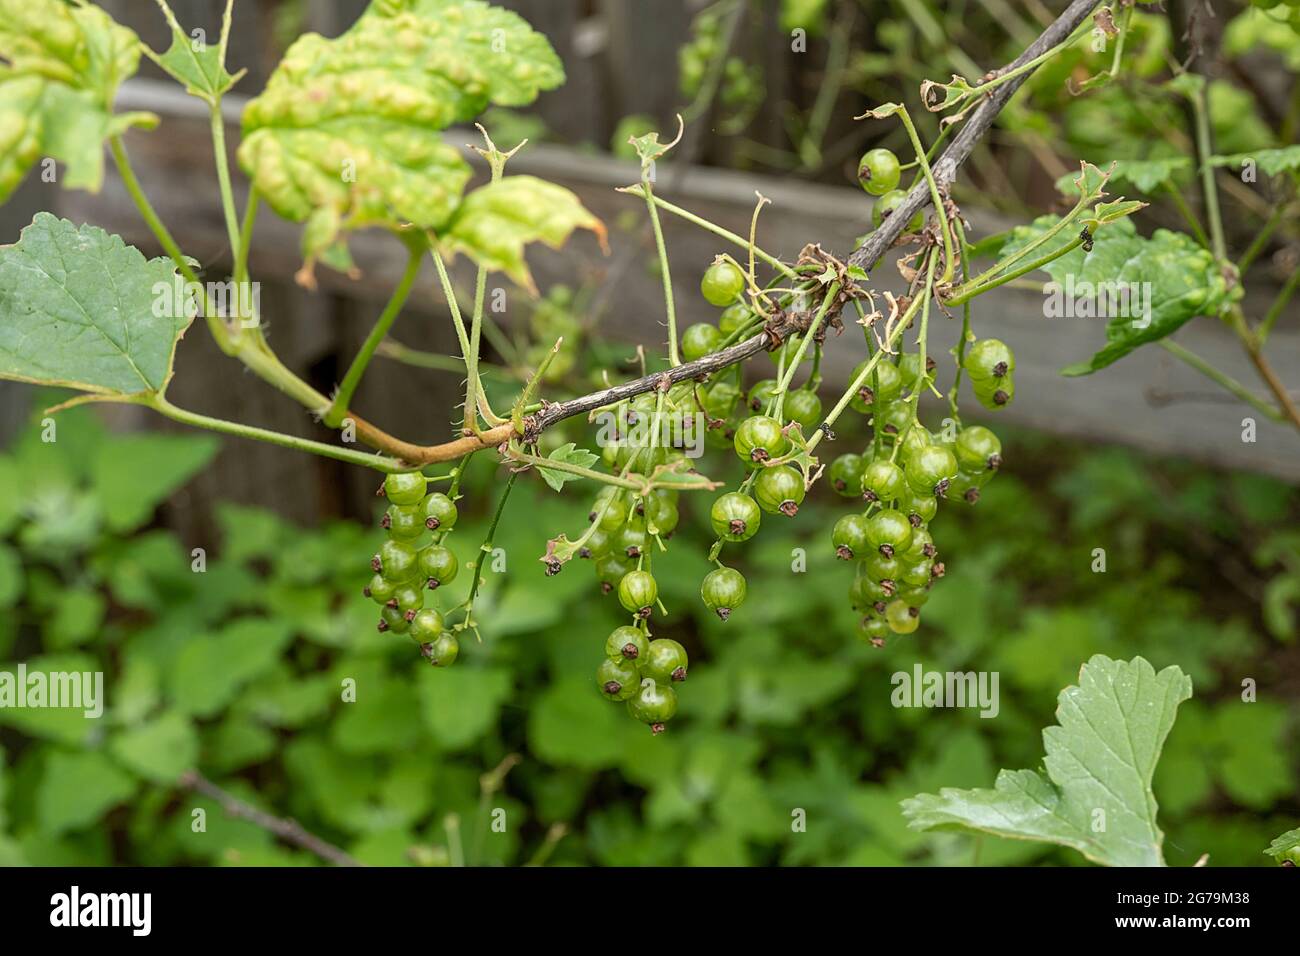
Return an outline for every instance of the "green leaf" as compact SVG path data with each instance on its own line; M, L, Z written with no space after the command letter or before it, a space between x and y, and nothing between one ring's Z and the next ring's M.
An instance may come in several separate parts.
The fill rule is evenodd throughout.
M1070 376L1089 374L1113 363L1140 346L1168 336L1197 315L1215 315L1224 304L1240 294L1240 289L1229 290L1209 251L1184 234L1158 229L1149 239L1140 237L1130 219L1119 219L1094 234L1092 251L1077 247L1042 267L1060 288L1056 295L1069 294L1088 300L1095 295L1104 304L1109 293L1116 293L1118 306L1108 318L1107 345L1087 361L1068 366L1061 373ZM1055 216L1043 216L1028 225L1017 227L1001 253L1006 256L1031 243L1059 220ZM1041 248L1043 254L1074 240L1068 229Z
M517 283L535 294L537 290L524 257L525 245L539 240L552 248L561 248L575 228L592 229L604 246L606 231L603 223L588 211L570 190L531 176L510 176L475 190L466 196L440 237L443 248L450 254L463 252L485 269L505 273Z
M421 708L426 724L440 746L448 750L462 749L480 739L497 721L501 706L512 694L514 689L511 672L500 668L461 667L450 669L423 669L419 683Z
M85 643L96 636L103 622L108 603L98 591L87 588L68 588L61 592L45 632L45 645L52 650L66 649Z
M226 44L233 0L227 0L224 16L221 41L215 47L186 35L168 4L162 3L162 9L172 33L172 41L165 53L159 54L144 46L144 51L160 68L185 86L187 92L215 106L223 94L232 88L245 71L241 70L236 76L228 73L225 66Z
M175 706L184 713L202 717L212 716L231 702L244 684L266 673L273 668L282 651L293 637L288 621L245 618L236 621L216 635L197 634L191 637L172 665L167 682L169 697Z
M1097 654L1081 669L1078 686L1069 686L1058 696L1057 725L1044 729L1045 770L1000 771L993 790L942 789L939 794L922 794L901 803L912 829L965 828L1011 838L1049 842L1073 848L1095 863L1124 866L1164 866L1161 850L1163 835L1156 822L1157 806L1150 784L1165 739L1173 725L1178 704L1191 697L1191 680L1174 666L1157 673L1143 657L1123 663Z
M1111 178L1115 183L1128 182L1144 194L1149 194L1159 189L1166 183L1172 182L1177 174L1191 167L1191 160L1184 155L1144 160L1120 160L1115 163Z
M1256 151L1225 156L1212 156L1209 160L1210 165L1218 167L1225 166L1240 168L1253 161L1266 175L1272 176L1287 171L1300 170L1300 143L1286 147L1274 149L1262 149Z
M451 216L472 173L457 149L443 142L440 131L454 123L470 121L488 105L523 106L564 80L562 65L546 39L515 14L472 0L422 0L374 4L344 35L332 40L309 32L292 44L260 95L245 107L239 162L261 194L279 214L296 222L314 221L304 252L310 264L333 248L344 232L369 226L438 228Z
M115 23L101 8L91 5L73 6L59 0L0 0L0 203L4 203L39 157L49 156L66 164L64 186L98 191L103 179L102 142L132 125L154 126L158 118L147 114L112 114L112 106L119 84L137 70L140 44L134 32Z
M115 436L112 442L100 445L92 469L92 484L98 494L110 529L120 534L132 531L149 521L157 506L204 468L219 450L220 444L214 437L201 435L138 434Z
M22 563L19 553L7 544L0 542L0 609L9 609L21 598L24 588L24 575Z
M1285 832L1274 839L1264 853L1280 862L1284 859L1294 859L1297 851L1300 847L1300 827Z
M159 784L174 784L181 774L195 767L198 755L198 736L192 723L182 714L172 711L151 721L118 734L110 743L110 751L117 760L134 773L148 781Z
M18 243L0 248L0 378L70 387L102 394L129 395L160 392L170 379L176 343L194 317L184 307L160 316L158 287L171 290L178 279L173 262L165 257L148 260L135 248L95 226L77 226L43 211L23 230Z
M54 751L47 756L44 771L37 792L37 813L41 830L50 835L83 828L93 823L111 808L128 799L136 790L136 781L99 751L68 752Z
M547 456L548 460L563 462L585 468L589 468L599 460L597 455L585 449L578 449L574 443L570 442L555 449ZM564 484L570 481L580 480L581 476L566 472L539 466L538 470L545 481L555 491L561 491Z
M552 683L530 709L528 716L528 737L531 751L538 757L552 764L573 766L590 769L612 766L618 762L622 748L621 738L629 721L625 708L611 705L602 699L588 680L570 679Z

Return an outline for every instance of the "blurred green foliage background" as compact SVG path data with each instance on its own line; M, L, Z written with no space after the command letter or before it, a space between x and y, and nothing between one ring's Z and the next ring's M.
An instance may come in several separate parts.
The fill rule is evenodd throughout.
M488 574L480 614L483 643L465 642L455 668L431 669L404 639L374 630L375 607L358 593L380 531L342 522L307 530L232 503L219 510L220 541L184 542L154 521L154 508L179 490L215 450L210 437L108 434L89 409L60 414L56 442L45 443L34 420L0 461L0 661L48 669L106 671L107 712L96 722L76 711L0 709L0 861L9 864L318 864L176 783L191 766L245 800L300 823L370 864L447 864L1079 864L1078 856L1027 843L907 831L897 801L922 790L990 784L998 767L1038 766L1057 693L1094 652L1179 665L1194 678L1195 698L1181 709L1156 780L1170 864L1267 864L1261 849L1297 817L1294 715L1282 706L1300 679L1292 601L1300 582L1295 490L1265 478L1220 474L1109 449L1086 450L1024 433L1010 436L1006 467L975 508L951 506L934 527L949 574L935 589L919 633L877 650L859 642L846 597L852 571L832 557L827 529L844 506L817 494L788 525L765 528L742 555L751 597L726 625L714 619L697 597L707 543L700 534L703 501L688 501L669 558L655 563L668 616L657 632L683 641L693 657L677 721L658 739L598 696L591 675L606 635L623 617L579 560L549 579L538 562L546 536L582 526L587 498L521 481L497 535L507 571ZM971 711L893 709L889 676L918 662L928 669L1000 671L1002 713L988 721ZM499 477L486 457L471 468L465 517L450 540L465 563L476 551ZM438 597L444 608L463 598L467 574ZM1240 682L1257 681L1260 701L1242 703ZM807 572L792 573L793 548L806 548ZM1093 547L1106 548L1106 573L1092 572ZM195 807L207 809L207 832L192 832ZM206 571L192 571L193 547L206 548ZM342 702L344 678L355 680L356 702ZM806 833L791 828L795 809L806 811ZM491 829L496 809L504 809L504 833Z

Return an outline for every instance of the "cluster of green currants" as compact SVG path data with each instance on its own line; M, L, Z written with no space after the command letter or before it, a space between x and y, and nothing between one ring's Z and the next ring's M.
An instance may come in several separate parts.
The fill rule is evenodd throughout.
M861 636L880 647L889 633L910 634L918 628L922 606L928 601L933 581L945 574L929 528L941 501L959 498L971 504L978 502L981 488L995 475L1002 463L1000 439L989 429L979 425L963 427L948 439L931 433L916 417L915 391L931 387L933 367L928 360L923 374L919 354L913 353L877 362L869 386L863 386L850 402L854 409L871 417L873 443L862 453L843 453L827 469L832 489L845 498L862 498L867 504L863 511L842 516L833 527L831 538L837 557L856 562L857 570L849 595L853 607L862 612Z
M701 12L693 21L691 36L679 53L679 84L682 95L690 101L698 96L713 64L721 52L722 37L722 16L716 9L710 8ZM761 69L756 65L748 64L743 57L734 55L726 57L717 95L721 105L729 114L743 114L756 107L762 98Z
M999 340L990 338L976 341L964 355L963 368L970 379L975 396L983 406L991 410L1000 410L1012 401L1015 392L1013 376L1015 365L1014 355L1009 347Z
M638 618L636 624L619 626L606 638L604 659L597 668L596 679L599 691L605 699L616 702L625 701L631 717L649 725L653 734L663 733L666 724L677 712L677 697L673 684L685 680L689 663L686 650L678 641L665 638L650 638L645 619Z
M455 503L445 494L428 491L426 477L418 472L387 475L379 493L390 502L380 523L389 536L372 559L373 576L363 593L382 607L378 630L408 634L421 648L423 654L434 666L448 666L455 661L460 647L455 634L446 628L440 611L425 605L425 592L449 583L455 578L459 568L456 556L441 543L455 525L458 513ZM433 541L425 542L431 532Z
M906 198L907 192L899 187L901 176L901 166L897 157L892 151L882 148L874 148L864 153L858 164L858 181L870 195L878 197L872 208L872 226L878 228ZM918 210L907 225L906 232L916 232L923 226L923 214Z

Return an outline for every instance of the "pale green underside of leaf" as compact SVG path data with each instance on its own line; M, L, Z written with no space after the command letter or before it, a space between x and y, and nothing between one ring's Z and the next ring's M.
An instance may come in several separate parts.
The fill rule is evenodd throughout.
M1239 168L1253 161L1264 174L1271 176L1287 171L1300 170L1300 143L1282 148L1258 150L1253 152L1211 157L1211 164L1215 166L1225 166Z
M586 449L576 447L575 443L569 442L553 450L546 458L585 468L589 468L599 460L598 456ZM570 481L580 480L582 476L539 466L539 472L547 484L555 491L561 491L564 484Z
M583 206L575 194L561 186L530 176L511 176L473 191L466 196L439 240L448 253L464 252L486 269L504 272L514 281L534 292L535 287L524 256L525 245L540 240L553 248L561 247L575 228L585 228L593 231L604 244L605 226Z
M0 0L0 61L0 102L0 202L4 202L38 159L46 155L67 165L61 182L67 187L98 191L103 179L102 145L105 139L131 125L152 125L157 119L146 114L112 115L112 103L119 84L135 72L139 58L139 40L132 31L117 24L98 6L74 7L57 0Z
M547 41L514 13L467 0L392 2L375 4L348 32L333 41L311 33L294 42L261 94L245 107L240 163L267 201L285 218L316 223L304 252L312 258L331 246L342 231L369 225L439 227L451 216L471 175L458 151L443 142L440 132L451 124L471 120L490 103L511 106L523 105L564 81L562 65ZM320 224L338 224L334 233Z
M1287 831L1281 834L1272 841L1270 845L1264 852L1276 860L1281 860L1287 852L1300 847L1300 828Z
M942 789L939 794L922 794L901 803L912 829L970 829L1009 838L1042 841L1074 848L1094 862L1115 866L1162 866L1162 833L1157 824L1157 804L1150 784L1161 750L1174 721L1178 704L1191 697L1191 680L1175 666L1157 672L1141 657L1123 663L1097 654L1082 667L1078 685L1068 687L1058 696L1057 725L1044 729L1045 771L1000 771L993 790Z
M155 315L156 286L173 290L168 301L175 303L175 266L169 258L146 259L136 248L92 225L75 226L48 213L38 213L15 245L0 247L0 378L71 387L95 393L128 395L162 390L170 378L176 342L192 320L178 307L171 310L174 314Z
M1091 253L1079 246L1042 267L1061 287L1104 284L1114 289L1137 286L1143 288L1142 303L1150 308L1150 322L1143 327L1130 316L1111 317L1107 327L1107 345L1089 360L1063 368L1061 373L1068 376L1090 374L1113 363L1140 346L1167 337L1196 315L1215 315L1229 296L1225 280L1216 268L1211 254L1185 234L1159 229L1148 239L1138 235L1131 221L1124 219L1108 224L1095 235ZM1059 220L1054 216L1045 216L1015 229L1001 251L1003 257L1030 243ZM1044 254L1069 243L1075 236L1066 229L1040 250ZM1050 321L1096 321L1091 319L1059 318Z
M1148 195L1160 188L1164 183L1173 181L1177 175L1191 167L1191 161L1186 155L1145 160L1121 160L1117 162L1111 176L1111 181L1117 184L1128 182L1141 192Z

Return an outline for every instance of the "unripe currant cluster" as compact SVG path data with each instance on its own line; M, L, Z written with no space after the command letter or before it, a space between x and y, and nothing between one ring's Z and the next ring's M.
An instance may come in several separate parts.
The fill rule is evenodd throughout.
M690 100L698 96L714 62L723 53L723 15L716 6L710 6L697 15L692 23L691 36L679 52L679 84L682 95ZM749 64L742 56L730 55L725 60L718 95L719 104L728 118L736 119L750 113L762 101L762 71L758 66Z
M874 439L862 453L844 453L831 463L826 473L833 488L841 496L866 500L865 510L841 517L832 528L831 542L839 559L855 561L857 569L849 594L853 607L864 614L860 626L862 637L881 647L888 633L909 634L916 630L933 582L945 573L929 528L941 501L959 499L975 505L982 487L995 475L1002 462L1000 441L991 430L978 424L940 435L933 434L916 418L917 391L931 387L933 366L929 360L922 375L920 354L906 352L893 361L881 357L870 374L871 385L864 385L852 399L851 408L870 417ZM991 339L975 343L963 362L977 395L999 393L1003 400L981 401L991 408L1003 408L1010 398L1008 371L979 378L971 368L986 371L985 359L994 356L1012 368L1015 362L1005 344ZM973 353L983 357L972 364Z
M428 492L426 476L418 472L388 475L378 493L390 502L380 522L389 535L372 561L373 576L363 593L382 607L378 630L409 635L421 648L422 653L434 666L449 666L455 661L460 647L455 633L446 628L440 611L425 605L425 593L452 582L459 569L457 558L442 542L454 527L459 513L453 500L441 492Z

